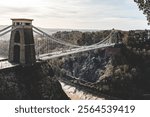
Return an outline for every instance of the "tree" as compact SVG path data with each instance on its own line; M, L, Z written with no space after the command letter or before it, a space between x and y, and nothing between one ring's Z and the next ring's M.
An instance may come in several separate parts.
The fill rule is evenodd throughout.
M148 25L150 25L150 0L134 0L134 2L136 2L139 8L139 10L142 10L143 12L143 14L145 14L147 18L148 22Z

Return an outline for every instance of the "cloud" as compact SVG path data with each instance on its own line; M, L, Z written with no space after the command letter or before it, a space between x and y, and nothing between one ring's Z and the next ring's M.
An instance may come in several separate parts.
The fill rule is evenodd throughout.
M109 28L109 29L113 27L125 29L134 27L135 28L147 28L146 19L144 15L140 12L139 13L138 8L135 3L131 0L122 0L124 1L116 0L31 0L27 0L23 1L23 3L18 0L7 0L3 1L0 1L0 5L1 23L8 23L10 17L22 17L31 18L35 19L35 24L42 27L73 28L96 28L100 29ZM7 2L10 1L9 5L5 2Z
M5 7L1 6L0 10L0 14L6 14L13 13L11 14L16 13L26 13L35 12L36 10L32 7Z

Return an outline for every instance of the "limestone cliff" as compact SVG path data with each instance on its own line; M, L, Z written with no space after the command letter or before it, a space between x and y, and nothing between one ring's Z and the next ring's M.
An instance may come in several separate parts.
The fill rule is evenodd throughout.
M148 98L149 99L148 95L150 94L150 90L149 86L150 82L149 76L150 78L150 40L147 36L147 30L143 31L139 30L137 31L121 31L120 33L121 41L124 43L121 45L116 45L115 47L109 48L105 48L92 51L75 54L60 58L56 60L54 60L50 63L55 66L54 67L56 74L61 78L66 78L67 80L68 76L70 76L74 77L80 80L86 81L94 84L94 87L100 91L106 94L122 98L123 99L144 99ZM95 40L95 33L86 33L86 37L90 34L91 37L89 39L91 39ZM90 41L86 38L82 38L80 41L85 40L83 41ZM86 44L85 42L82 43ZM63 31L62 34L64 34ZM98 39L101 40L101 38ZM94 42L89 42L92 43Z
M10 68L2 70L0 70L0 99L14 99L21 100L19 99L28 100L51 100L64 100L69 99L62 89L60 84L56 78L54 76L51 66L46 63L38 63L33 66L21 67L23 66L18 66L14 68Z

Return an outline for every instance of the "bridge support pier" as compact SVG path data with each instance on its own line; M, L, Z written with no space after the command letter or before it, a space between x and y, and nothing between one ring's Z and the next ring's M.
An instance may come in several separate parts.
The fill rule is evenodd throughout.
M12 19L12 30L10 39L9 52L9 56L8 58L9 62L17 64L26 65L31 65L35 63L36 61L35 52L35 48L33 35L32 24L32 19Z

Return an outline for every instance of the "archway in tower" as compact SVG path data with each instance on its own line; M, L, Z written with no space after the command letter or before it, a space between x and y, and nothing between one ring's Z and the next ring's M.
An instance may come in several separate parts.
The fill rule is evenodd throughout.
M19 45L15 45L14 48L14 62L16 63L20 63L20 46Z
M20 43L20 35L19 31L16 31L14 41L16 43Z

